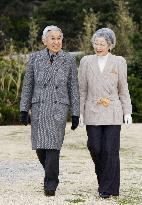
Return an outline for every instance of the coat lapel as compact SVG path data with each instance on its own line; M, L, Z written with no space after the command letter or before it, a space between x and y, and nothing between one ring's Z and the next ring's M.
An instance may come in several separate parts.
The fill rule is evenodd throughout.
M53 78L54 77L58 70L62 67L63 67L63 66L65 59L63 53L63 52L61 49L58 54L54 57L54 62L53 60L52 66L50 63L50 74L48 74L48 76L46 78L46 82L50 81L52 77Z
M43 67L42 68L44 75L43 82L41 83L45 84L49 82L50 80L55 74L60 67L64 62L63 56L63 52L61 49L59 52L57 55L57 56L54 57L54 61L53 62L51 66L51 64L47 49L44 49L42 52L41 56L39 60L39 63L41 63Z
M113 65L114 67L113 60L113 55L110 53L107 60L106 64L102 73L100 74L105 75L111 72Z
M38 59L38 67L40 70L40 75L44 76L42 78L42 84L44 84L46 79L48 80L48 78L49 80L52 74L52 69L51 65L50 60L47 49L43 49L41 52L41 53Z
M103 82L102 85L104 89L105 90L106 90L108 94L112 94L111 93L110 89L111 91L110 76L111 70L113 69L114 65L113 59L113 55L111 53L108 57L106 64L102 73L101 74L101 82Z
M96 55L92 55L90 61L88 63L91 70L95 76L96 76L100 75L100 71L99 70L97 56Z
M93 55L89 63L89 65L91 69L92 73L93 71L94 76L97 80L98 84L99 82L100 87L101 87L105 90L110 94L110 82L109 82L110 80L109 75L113 69L114 67L113 56L111 53L108 57L106 64L102 73L100 71L98 64L98 60L97 55Z
M113 71L114 64L113 59L113 55L111 54L109 54L106 64L102 73L101 73L99 68L97 55L92 55L91 59L89 63L89 65L91 69L95 76L97 76L102 77L111 72L112 69Z

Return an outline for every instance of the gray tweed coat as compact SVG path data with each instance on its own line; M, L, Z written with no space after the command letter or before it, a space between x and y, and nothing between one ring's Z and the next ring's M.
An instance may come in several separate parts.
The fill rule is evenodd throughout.
M109 54L105 68L101 74L98 64L98 59L96 55L90 55L86 56L81 59L79 71L80 103L80 113L84 116L84 120L86 125L119 125L123 123L123 115L132 113L132 108L131 101L128 88L127 77L127 67L126 60L122 57ZM110 100L110 104L106 107L99 103L98 103L102 98L106 98Z
M77 75L77 70L75 60L69 53L66 53L61 50L55 58L53 64L51 65L47 51L47 49L43 49L43 50L33 53L30 56L25 75L24 80L21 96L20 107L20 111L26 111L28 112L31 108L31 125L32 145L32 149L55 149L60 150L63 142L65 131L66 122L68 110L69 106L71 111L72 115L79 116L79 89Z

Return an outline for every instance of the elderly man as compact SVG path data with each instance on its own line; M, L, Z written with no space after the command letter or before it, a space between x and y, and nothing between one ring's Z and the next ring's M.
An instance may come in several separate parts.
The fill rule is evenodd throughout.
M31 108L31 125L32 145L32 149L37 151L36 152L39 160L43 167L45 171L44 186L44 192L46 196L54 196L57 187L59 182L58 176L59 174L59 159L60 151L63 141L65 133L65 129L67 117L68 109L70 108L72 115L72 125L71 129L74 130L76 129L79 123L79 88L78 84L76 63L74 58L70 54L63 51L62 48L63 33L62 33L61 29L56 26L48 26L43 30L42 41L46 48L40 51L35 52L30 55L25 76L21 95L20 110L20 120L22 124L27 125L28 123L28 113Z

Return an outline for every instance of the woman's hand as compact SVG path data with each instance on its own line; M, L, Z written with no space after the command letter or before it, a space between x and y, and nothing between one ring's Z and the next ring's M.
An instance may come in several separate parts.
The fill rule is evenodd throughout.
M124 115L124 121L126 125L128 125L132 124L132 119L131 114L128 114Z
M79 123L79 124L82 128L84 125L84 119L82 114L80 114Z

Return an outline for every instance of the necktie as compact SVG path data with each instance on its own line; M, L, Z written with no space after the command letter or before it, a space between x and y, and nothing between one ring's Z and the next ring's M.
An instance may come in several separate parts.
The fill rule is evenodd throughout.
M50 57L50 60L51 64L52 64L54 60L54 56L53 53Z

